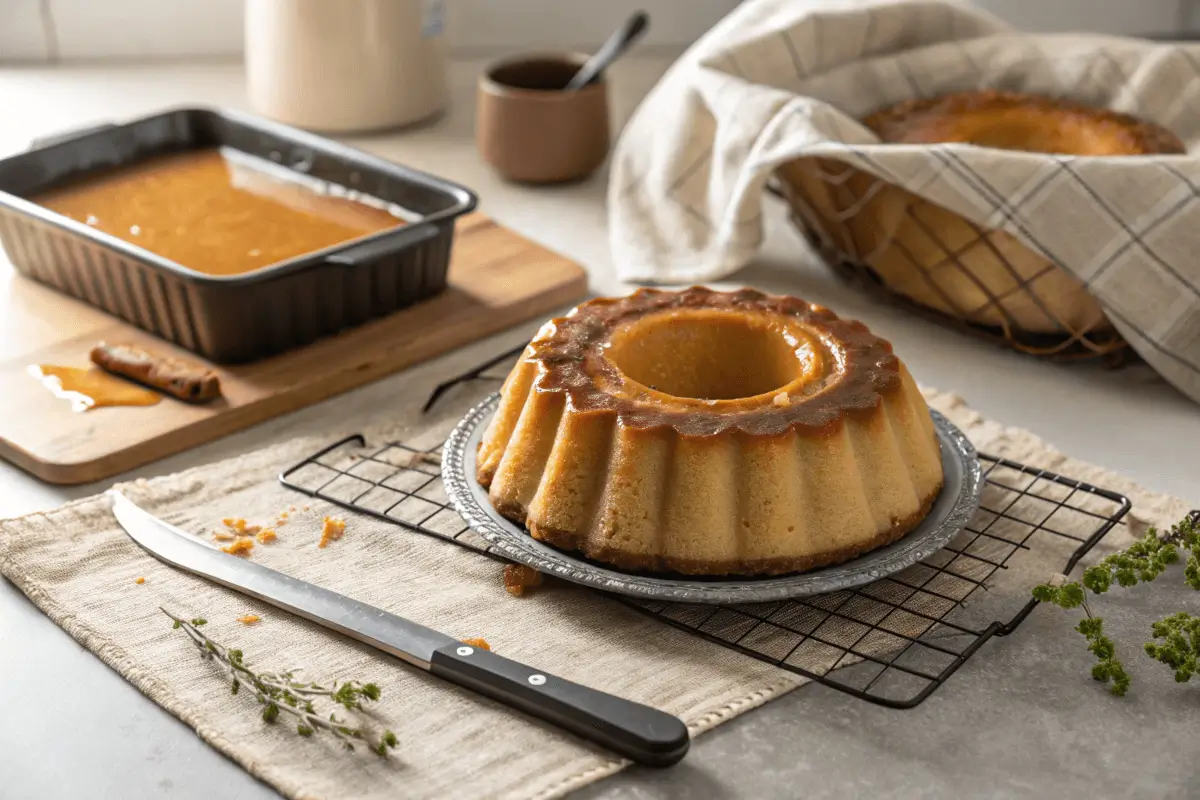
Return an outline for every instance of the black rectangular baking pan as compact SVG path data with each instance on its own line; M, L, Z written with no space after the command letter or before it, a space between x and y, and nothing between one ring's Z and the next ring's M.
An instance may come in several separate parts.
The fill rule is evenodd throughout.
M105 125L38 142L32 150L0 160L0 242L17 271L88 303L215 362L227 364L247 362L285 351L430 298L445 289L456 219L476 207L476 198L468 189L370 155L316 135L246 115L222 110L183 108L117 125ZM401 206L418 217L409 224L294 258L244 275L216 276L199 273L35 204L28 198L95 173L131 164L156 155L223 146L284 165L302 174Z

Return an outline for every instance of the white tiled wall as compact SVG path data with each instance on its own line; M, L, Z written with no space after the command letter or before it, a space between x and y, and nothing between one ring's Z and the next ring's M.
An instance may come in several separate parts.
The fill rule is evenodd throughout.
M41 60L50 56L51 52L42 17L42 0L0 0L0 59Z
M64 60L108 58L226 56L240 54L243 41L242 20L243 0L0 0L0 61L51 58ZM454 47L461 50L539 47L555 48L596 46L624 18L638 8L648 10L653 21L643 43L650 45L688 45L737 5L739 0L488 0L446 0L448 34ZM52 20L57 47L48 47L40 23L39 6L44 3Z
M973 0L976 4L1024 29L1044 31L1066 31L1084 29L1091 31L1118 34L1156 34L1177 31L1185 16L1182 10L1190 4L1189 0Z
M235 56L242 51L242 0L0 0L0 61L159 57ZM653 19L646 45L687 45L738 4L740 0L446 0L451 43L460 50L543 47L583 47L596 45L625 15L640 7L649 11ZM1200 0L973 0L980 5L1023 28L1033 30L1084 29L1115 33L1165 33L1183 28L1200 29Z
M448 28L454 46L465 49L488 49L500 47L537 47L560 48L598 45L628 15L639 9L647 10L651 17L651 24L643 42L648 45L678 45L691 43L737 6L741 0L446 0Z
M242 0L47 0L51 5L59 55L67 59L88 59L129 55L143 57L222 55L237 55L242 49Z

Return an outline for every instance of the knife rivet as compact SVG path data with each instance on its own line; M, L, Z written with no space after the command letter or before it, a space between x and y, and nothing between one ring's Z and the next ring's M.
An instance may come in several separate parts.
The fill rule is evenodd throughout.
M531 685L538 686L544 685L546 682L546 676L539 674L534 674L529 677L528 681Z
M466 646L458 647L456 651L458 656L467 656L471 655L475 651L470 647Z

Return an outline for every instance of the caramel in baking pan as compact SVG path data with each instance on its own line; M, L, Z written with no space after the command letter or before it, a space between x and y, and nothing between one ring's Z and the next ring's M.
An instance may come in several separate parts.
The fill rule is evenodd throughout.
M134 165L97 175L32 198L37 204L143 248L199 273L226 276L248 273L276 263L404 224L400 209L306 177L266 161L231 150L214 148L156 157Z
M108 406L148 406L157 404L162 399L160 394L113 376L98 368L84 368L49 365L30 366L30 374L41 381L56 397L70 401L74 411L86 411L92 408Z

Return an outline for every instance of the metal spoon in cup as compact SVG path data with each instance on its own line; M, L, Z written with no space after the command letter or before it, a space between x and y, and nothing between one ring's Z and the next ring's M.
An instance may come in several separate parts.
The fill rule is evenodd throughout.
M611 35L597 52L588 60L565 86L563 91L574 92L590 84L598 77L644 33L649 24L649 15L643 11L637 11L632 15Z

